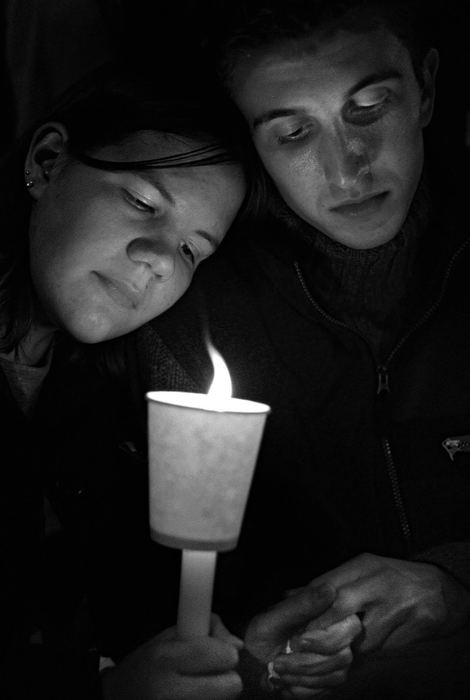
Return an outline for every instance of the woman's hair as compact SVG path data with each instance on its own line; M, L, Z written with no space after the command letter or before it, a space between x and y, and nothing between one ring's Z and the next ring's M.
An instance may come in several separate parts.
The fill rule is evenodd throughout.
M22 137L3 161L0 171L0 322L2 333L0 340L0 351L11 351L27 333L34 315L35 305L29 269L28 232L32 200L25 187L24 163L33 133L40 124L49 121L61 122L68 131L67 151L71 156L92 166L111 170L198 166L245 160L243 138L237 138L239 117L229 102L214 86L183 74L165 73L150 76L111 63L100 68L71 87L58 101L50 112ZM94 152L101 147L119 142L134 133L143 130L152 130L201 142L201 147L194 147L177 156L130 163L112 163L95 159Z

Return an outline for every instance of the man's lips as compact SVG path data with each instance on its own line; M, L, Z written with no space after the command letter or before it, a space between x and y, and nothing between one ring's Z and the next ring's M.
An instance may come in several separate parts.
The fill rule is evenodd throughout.
M376 194L367 196L360 198L347 200L340 204L330 208L330 211L339 215L351 217L372 214L379 210L389 193L388 191L387 191Z
M146 290L146 286L141 290L132 283L114 278L97 272L94 273L105 290L112 300L120 306L129 309L135 309L140 306L144 298Z

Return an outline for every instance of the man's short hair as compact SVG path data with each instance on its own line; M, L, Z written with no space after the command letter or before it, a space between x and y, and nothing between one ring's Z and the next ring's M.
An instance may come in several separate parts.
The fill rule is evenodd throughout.
M360 33L384 27L397 37L408 50L417 80L422 85L422 62L431 44L429 31L430 21L429 14L420 10L419 0L243 0L224 7L224 17L216 38L216 59L220 76L226 88L230 91L234 71L240 58L262 48L268 49L282 42L305 39L313 35L320 40L327 39L341 29Z

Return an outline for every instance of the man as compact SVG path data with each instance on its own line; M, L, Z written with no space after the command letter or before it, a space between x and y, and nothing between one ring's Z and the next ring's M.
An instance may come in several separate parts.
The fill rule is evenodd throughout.
M459 193L452 202L435 162L424 163L423 131L432 118L438 58L436 51L422 47L401 4L382 2L311 2L267 3L248 11L223 44L221 65L224 82L245 119L258 154L282 201L249 238L238 239L200 273L195 286L175 309L141 332L141 359L148 372L148 387L207 390L210 372L202 339L201 306L213 341L227 361L238 396L263 401L272 405L238 550L221 561L215 602L226 621L250 615L308 582L333 586L337 595L328 610L299 631L285 653L278 657L260 618L250 625L245 642L257 660L274 663L275 678L296 697L306 697L336 685L338 697L465 698L469 695L470 533L470 436L469 309L466 273L468 238ZM329 655L345 659L342 670L329 665ZM341 625L349 625L347 637L341 637ZM321 634L331 635L329 647Z

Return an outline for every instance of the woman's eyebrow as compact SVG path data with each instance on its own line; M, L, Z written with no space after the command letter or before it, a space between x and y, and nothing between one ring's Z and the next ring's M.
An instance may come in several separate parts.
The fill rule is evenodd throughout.
M356 83L352 88L348 90L347 95L348 98L365 87L388 80L395 79L402 79L403 75L401 72L395 69L387 69L385 70L373 73L366 76Z

